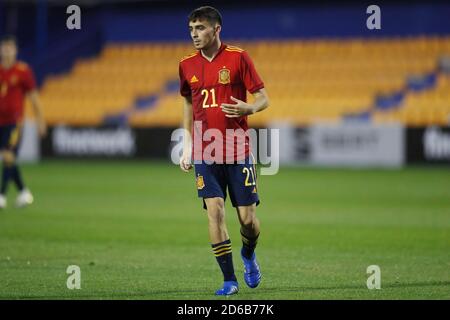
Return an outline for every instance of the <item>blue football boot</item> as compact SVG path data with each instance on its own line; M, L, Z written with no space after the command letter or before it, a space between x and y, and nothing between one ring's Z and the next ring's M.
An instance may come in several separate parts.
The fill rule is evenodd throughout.
M256 256L254 252L252 256L250 259L248 259L244 257L241 249L241 256L244 263L244 279L248 287L252 288L256 288L259 284L261 280L261 274L259 265L256 259Z
M238 288L238 282L236 281L225 281L222 288L221 288L214 293L217 295L225 295L223 296L232 295L238 293L239 289Z

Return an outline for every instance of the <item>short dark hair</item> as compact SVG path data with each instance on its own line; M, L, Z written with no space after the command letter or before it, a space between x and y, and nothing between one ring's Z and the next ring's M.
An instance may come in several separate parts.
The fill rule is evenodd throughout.
M17 46L17 40L15 36L10 34L9 34L2 36L0 39L0 43L9 42L14 42Z
M197 20L206 20L210 23L212 24L217 23L221 26L222 26L222 17L219 11L213 7L209 6L203 6L194 10L189 14L188 19L189 22Z

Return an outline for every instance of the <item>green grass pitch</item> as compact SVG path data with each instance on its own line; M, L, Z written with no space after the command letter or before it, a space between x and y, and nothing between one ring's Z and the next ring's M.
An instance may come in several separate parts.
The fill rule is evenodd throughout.
M0 299L224 299L213 296L213 292L221 285L222 278L209 244L206 216L196 195L193 173L185 174L175 165L148 162L60 161L47 161L37 165L23 166L23 176L36 197L33 206L23 209L13 208L15 189L10 185L9 208L0 212ZM240 244L238 219L234 210L227 201L227 220L234 250L234 263L240 285L240 293L230 299L450 299L450 170L446 168L423 168L414 167L401 170L363 170L282 168L277 176L259 176L259 191L262 202L257 212L261 222L262 232L257 252L263 274L261 286L255 289L247 288L243 280L243 269L239 254ZM68 265L78 265L81 269L81 290L69 290L66 286ZM381 269L381 290L368 290L366 269L369 265L378 265Z

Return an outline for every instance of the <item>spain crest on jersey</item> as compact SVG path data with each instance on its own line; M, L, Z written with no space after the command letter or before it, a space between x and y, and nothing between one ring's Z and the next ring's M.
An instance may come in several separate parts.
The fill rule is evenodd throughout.
M196 181L197 189L199 190L203 189L205 185L204 182L203 176L199 175L196 177Z
M230 83L230 70L225 68L224 68L219 71L219 83L223 84L227 84Z

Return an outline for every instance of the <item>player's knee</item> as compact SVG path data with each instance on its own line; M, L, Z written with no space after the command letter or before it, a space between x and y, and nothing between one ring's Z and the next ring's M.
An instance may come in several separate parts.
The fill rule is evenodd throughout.
M242 226L243 228L251 230L251 229L255 229L256 227L259 223L258 219L256 217L252 217L250 218L245 219L247 220L242 221Z
M224 209L224 201L223 199L219 197L214 197L216 198L209 198L205 199L206 204L208 211L223 211Z
M246 206L248 207L243 207L239 208L240 221L242 226L243 227L249 229L253 229L254 227L258 222L256 215L256 207L254 206Z
M2 152L3 160L4 165L9 166L13 165L15 162L15 156L13 152L7 151Z

